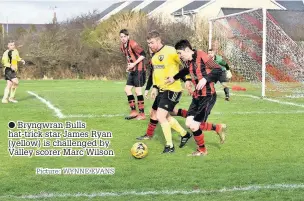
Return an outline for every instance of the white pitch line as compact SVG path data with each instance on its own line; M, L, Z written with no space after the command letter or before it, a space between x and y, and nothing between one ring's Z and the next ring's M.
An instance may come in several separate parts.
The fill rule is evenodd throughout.
M37 94L33 92L29 91L26 91L30 94L34 96L43 103L47 105L47 107L55 112L56 117L61 118L59 119L64 118L65 118L65 116L61 111L60 109L55 107L51 102L41 97Z
M247 97L255 99L264 100L277 103L285 105L288 105L300 107L304 108L304 105L291 102L282 101L274 99L268 98L262 98L258 96L251 95L239 94L233 94L234 96Z
M207 194L216 193L239 192L239 191L246 192L264 190L285 190L304 189L304 184L274 184L272 185L253 185L241 187L223 188L222 189L208 190L201 189L195 190L174 190L152 191L136 191L114 192L108 192L90 193L92 194L84 193L78 193L74 194L68 193L47 193L32 195L28 195L14 196L12 195L0 196L0 198L6 198L29 199L40 199L53 198L84 197L90 198L99 197L109 197L134 196L157 195L175 195L180 194L184 195L195 194Z

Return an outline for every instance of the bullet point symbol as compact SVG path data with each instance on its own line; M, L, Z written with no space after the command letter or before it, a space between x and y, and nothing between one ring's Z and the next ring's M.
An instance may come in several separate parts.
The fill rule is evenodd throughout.
M12 129L15 128L15 122L11 121L12 122L9 122L8 126L10 126L8 127Z

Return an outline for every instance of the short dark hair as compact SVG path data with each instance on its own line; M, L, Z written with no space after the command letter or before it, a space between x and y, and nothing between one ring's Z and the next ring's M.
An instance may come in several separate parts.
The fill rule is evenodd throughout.
M191 49L192 51L193 49L189 41L184 39L185 40L182 40L178 41L175 45L175 49L178 50L185 50L187 47Z
M153 38L160 38L160 33L158 31L154 30L152 31L150 31L147 36L147 40L149 40Z
M129 31L127 29L123 29L121 30L120 30L119 34L123 34L122 33L128 36L129 36Z
M213 51L212 47L211 49L210 47L208 50L209 53L209 51Z
M9 39L8 44L11 43L15 43L15 41L14 40L10 40Z

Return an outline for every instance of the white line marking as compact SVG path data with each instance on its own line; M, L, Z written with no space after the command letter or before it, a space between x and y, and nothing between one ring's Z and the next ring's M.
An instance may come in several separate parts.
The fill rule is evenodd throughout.
M243 97L247 97L255 99L264 100L277 103L285 105L288 105L300 107L304 108L304 105L290 102L282 101L274 99L267 98L263 98L256 96L252 95L238 94L231 94L233 95Z
M34 96L43 103L47 105L47 107L55 112L55 116L59 118L65 118L65 116L61 111L61 110L57 108L49 101L48 101L45 99L41 97L37 94L33 92L29 91L26 91L30 94Z
M80 197L85 197L89 198L100 197L116 197L133 195L134 196L157 195L173 195L180 194L184 195L195 194L207 194L216 193L237 192L242 191L246 192L247 191L272 190L285 190L302 189L304 188L304 184L275 184L271 185L254 185L242 187L222 188L223 189L207 190L202 189L194 190L174 190L152 191L141 191L143 192L137 191L115 192L108 192L90 193L92 194L84 193L78 193L74 194L68 193L44 193L33 195L28 195L14 196L12 195L0 196L0 198L8 198L31 199L55 198Z

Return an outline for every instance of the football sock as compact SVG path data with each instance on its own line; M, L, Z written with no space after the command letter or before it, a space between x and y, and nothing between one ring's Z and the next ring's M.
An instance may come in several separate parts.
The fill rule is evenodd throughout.
M15 96L16 90L17 88L16 87L12 87L10 91L10 98L14 98Z
M176 119L172 117L170 117L168 121L172 129L173 129L179 133L180 133L181 136L185 136L187 133L188 132L184 129L182 127Z
M224 88L225 96L228 97L229 97L229 88L227 87Z
M206 131L216 130L216 125L208 122L202 122L200 126L200 129Z
M135 101L135 99L133 95L126 96L128 97L128 100L131 110L136 110Z
M196 142L196 144L200 147L204 147L205 142L204 139L204 133L203 135L202 130L198 129L198 130L193 132L194 138Z
M140 113L144 113L144 99L143 95L139 95L141 96L137 96L138 104L138 108Z
M167 122L165 122L161 124L162 129L166 140L166 145L171 146L169 147L173 147L172 135L171 130L170 124Z
M148 127L146 133L146 134L151 137L154 135L154 132L158 123L158 121L156 120L150 119L150 124L149 122Z
M178 116L180 116L186 118L187 116L187 110L183 109L178 109L177 117Z
M3 99L7 99L9 95L10 91L9 87L5 87L4 92L4 94Z

